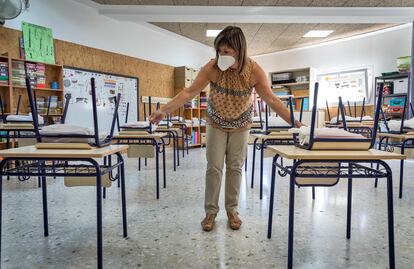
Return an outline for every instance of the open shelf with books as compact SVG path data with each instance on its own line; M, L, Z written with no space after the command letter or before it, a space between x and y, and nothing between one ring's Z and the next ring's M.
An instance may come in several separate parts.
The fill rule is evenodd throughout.
M199 147L205 145L206 123L206 114L209 86L207 86L203 91L192 100L184 104L183 115L182 115L185 120L190 120L192 123L192 127L186 129L186 134L189 139L189 147ZM177 94L186 87L190 86L198 74L198 70L183 66L175 68L175 94ZM179 145L180 147L183 145Z
M50 106L49 117L45 121L52 121L53 117L57 117L61 115L63 111L63 102L64 98L63 83L63 65L43 63L33 61L10 57L6 54L0 56L0 92L5 114L28 114L29 112L29 104L25 79L27 74L32 85L38 108L39 115L45 115L48 103L50 99ZM17 111L17 106L20 98L20 102L19 111Z
M312 96L314 82L315 78L315 70L312 68L302 68L300 69L283 70L275 72L271 72L269 75L270 77L271 87L274 94L283 99L287 96L291 96L293 99L293 103L295 112L299 111L301 110L302 98L303 100L304 111L308 111L312 108L309 107L310 101L310 96Z

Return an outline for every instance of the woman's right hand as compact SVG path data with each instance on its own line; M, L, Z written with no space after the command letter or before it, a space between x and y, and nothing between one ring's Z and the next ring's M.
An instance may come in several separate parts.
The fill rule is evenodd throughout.
M154 124L158 125L158 123L162 120L163 120L166 115L165 113L159 110L158 110L154 112L150 115L149 120L152 124Z

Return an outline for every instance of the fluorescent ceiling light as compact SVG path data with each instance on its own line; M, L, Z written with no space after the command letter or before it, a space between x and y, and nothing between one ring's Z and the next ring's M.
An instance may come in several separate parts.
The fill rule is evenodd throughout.
M223 30L206 30L206 36L209 37L215 37Z
M332 30L312 30L308 32L302 37L326 37L332 33L333 32L335 31Z

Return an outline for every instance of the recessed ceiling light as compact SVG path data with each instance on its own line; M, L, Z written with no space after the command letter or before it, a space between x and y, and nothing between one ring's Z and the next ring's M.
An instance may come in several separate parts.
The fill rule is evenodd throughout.
M325 37L329 36L332 32L335 32L332 30L312 30L308 32L302 37Z
M206 36L209 37L215 37L223 30L206 30Z

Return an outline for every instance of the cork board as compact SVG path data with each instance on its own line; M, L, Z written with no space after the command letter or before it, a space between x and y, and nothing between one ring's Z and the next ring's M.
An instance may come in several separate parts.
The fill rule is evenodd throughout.
M112 73L139 78L140 96L174 97L174 67L110 52L56 39L54 39L55 55L56 63L68 66L99 71L103 72ZM19 38L21 35L21 31L0 27L0 54L7 53L13 57L19 57ZM141 115L143 115L142 105L140 104Z

